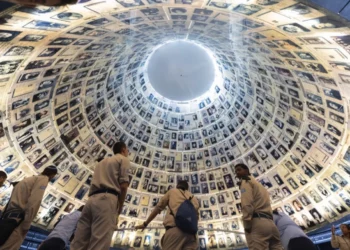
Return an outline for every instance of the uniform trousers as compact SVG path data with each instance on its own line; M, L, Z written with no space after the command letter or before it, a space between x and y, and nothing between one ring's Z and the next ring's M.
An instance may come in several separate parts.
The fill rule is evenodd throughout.
M42 243L38 249L39 250L64 250L66 249L66 245L64 241L60 238L56 237L54 237L46 240Z
M174 228L168 229L162 238L161 242L162 248L162 250L196 250L198 246L197 241L195 235L192 235L182 232L179 228L175 227Z
M288 246L288 250L317 250L316 246L314 244L309 238L305 237L300 237L296 238L292 238L289 242Z
M272 220L264 218L252 218L252 226L250 234L246 232L245 234L247 241L249 250L283 250L283 247L280 241L280 237L279 232L276 226Z
M25 238L28 231L23 229L22 224L20 224L12 233L5 243L5 244L0 247L0 250L19 250Z
M70 247L71 250L109 250L113 233L116 228L117 215L118 211L118 199L115 195L107 193L101 193L90 196L86 203L79 220L77 226L74 239Z

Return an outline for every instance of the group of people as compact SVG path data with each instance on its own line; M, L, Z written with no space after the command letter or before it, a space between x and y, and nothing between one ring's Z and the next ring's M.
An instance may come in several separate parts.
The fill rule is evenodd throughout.
M109 250L113 233L117 228L119 215L122 211L129 184L129 177L128 173L130 166L127 147L124 142L117 142L113 148L114 156L99 161L95 169L87 202L76 211L65 216L55 224L54 228L45 241L39 246L38 250L64 250L71 241L70 250ZM235 175L240 179L239 188L240 186L243 225L249 250L283 250L313 250L317 248L299 226L285 214L272 209L269 194L263 186L250 175L249 168L244 164L237 164L235 168ZM169 190L160 200L144 223L135 227L136 231L146 229L153 219L165 209L167 210L163 223L166 231L161 241L163 250L196 250L198 246L196 236L198 228L199 210L199 202L189 191L188 181L180 180L175 189ZM49 182L57 173L57 167L48 165L40 175L26 178L17 183L11 183L14 187L9 201L0 218L0 250L18 250L21 245L40 206L44 193ZM350 250L350 225L341 225L343 236L336 236L334 226L332 230L332 247L338 247L342 250ZM0 171L0 187L5 183L7 176L5 172Z
M243 223L248 246L249 250L259 250L263 249L276 250L315 250L317 249L313 242L309 239L302 229L287 215L276 210L272 210L270 202L269 194L263 186L253 178L251 177L249 169L245 164L239 164L235 166L236 176L241 180L240 184L241 200L242 205ZM335 236L335 227L332 227L332 237L331 244L333 248L338 248L341 250L350 250L350 225L342 224L340 228L343 234L342 236Z
M88 201L76 211L64 216L56 225L45 241L38 248L38 250L64 250L71 240L70 250L84 250L109 249L113 232L116 230L117 226L118 217L121 212L127 192L129 181L128 171L130 166L127 146L122 142L117 142L113 148L114 156L104 159L97 164L91 184ZM16 183L12 183L13 189L10 199L3 212L0 219L0 250L16 250L20 249L22 243L30 227L32 222L38 211L45 191L49 182L57 175L57 169L55 166L47 166L40 175L26 178L21 181ZM7 176L5 172L0 172L0 187L6 180Z

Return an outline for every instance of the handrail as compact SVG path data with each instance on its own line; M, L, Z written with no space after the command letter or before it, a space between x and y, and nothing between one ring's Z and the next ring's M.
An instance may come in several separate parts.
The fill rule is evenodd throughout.
M202 230L209 231L223 232L228 233L240 234L244 234L245 233L240 231L234 230L227 230L221 229L205 228L198 228L198 231ZM119 229L119 228L114 231L135 231L135 228L123 228ZM162 227L148 227L144 229L147 230L154 230L158 229L162 230L166 228Z

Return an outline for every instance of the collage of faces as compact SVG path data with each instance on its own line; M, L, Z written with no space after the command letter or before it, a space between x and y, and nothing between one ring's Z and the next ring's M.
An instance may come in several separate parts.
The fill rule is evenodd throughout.
M238 247L245 244L240 218L241 212L240 194L233 168L236 163L247 163L251 173L270 193L273 207L290 215L296 223L307 230L314 229L350 213L350 143L348 137L348 104L350 77L349 52L350 40L349 23L330 13L324 13L316 7L289 0L248 0L243 5L230 1L173 0L163 1L148 0L105 2L91 0L74 6L52 7L37 6L32 8L14 5L9 9L0 9L0 169L9 174L9 181L19 180L34 173L39 173L48 165L56 165L60 172L51 182L35 221L40 227L49 228L63 215L73 211L86 201L95 166L100 159L111 156L114 143L123 140L129 148L130 170L130 186L120 220L119 228L131 228L134 224L147 218L160 198L180 180L187 180L191 191L200 201L200 225L203 229L199 237L201 249L221 249ZM191 101L176 101L165 98L154 90L147 74L147 63L156 46L179 40L188 40L212 51L219 74L207 93ZM114 245L132 246L136 248L148 247L158 249L163 230L154 229L136 234L127 230L115 234ZM10 197L11 189L8 182L0 191L0 209L5 206ZM163 212L155 221L155 227L161 227Z

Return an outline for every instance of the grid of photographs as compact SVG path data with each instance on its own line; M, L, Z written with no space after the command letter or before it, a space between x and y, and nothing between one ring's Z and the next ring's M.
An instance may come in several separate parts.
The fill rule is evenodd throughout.
M75 6L53 7L33 7L13 6L0 15L0 169L7 172L11 181L20 179L53 164L58 167L59 173L48 189L34 223L48 229L63 215L72 211L85 202L97 160L113 155L111 149L116 141L124 141L128 146L131 163L129 190L120 220L119 228L129 228L147 217L159 199L180 180L188 180L191 192L200 200L200 225L203 229L199 236L200 249L222 249L239 247L245 244L244 236L233 231L243 231L240 222L241 211L240 196L233 166L241 161L249 166L252 174L270 193L273 206L291 216L299 225L308 231L350 213L350 142L348 136L348 100L350 95L349 50L350 40L349 23L330 13L324 13L316 7L289 0L248 0L243 5L230 1L171 0L164 2L119 0L114 3L87 1ZM219 78L205 94L194 100L178 102L162 96L154 90L147 74L147 63L156 46L175 40L189 40L213 52L215 64L219 71ZM113 245L160 249L160 240L164 230L152 230L135 235L128 231L115 233ZM6 185L0 189L0 208L5 207L12 189ZM161 227L163 212L155 219L155 227Z

